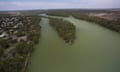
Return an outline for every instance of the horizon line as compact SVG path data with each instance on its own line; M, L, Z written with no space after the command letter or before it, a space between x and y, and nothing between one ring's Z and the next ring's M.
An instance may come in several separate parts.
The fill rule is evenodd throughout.
M81 9L86 10L108 10L112 9L110 10L115 9L120 9L120 8L49 8L51 9L47 8L49 9L12 9L8 10L10 9L4 10L0 10L1 11L30 11L34 10L32 11L37 10L67 10L74 9L72 10L76 9L80 9L83 10Z

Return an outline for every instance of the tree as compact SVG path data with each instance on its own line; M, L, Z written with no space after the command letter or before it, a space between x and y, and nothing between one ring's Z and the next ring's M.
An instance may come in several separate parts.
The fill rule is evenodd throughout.
M23 55L29 52L28 51L28 50L26 42L21 42L17 43L16 47L16 51L20 54Z
M0 45L0 57L3 55L4 51L4 50Z
M8 48L9 47L9 43L8 39L0 39L0 44L2 48Z

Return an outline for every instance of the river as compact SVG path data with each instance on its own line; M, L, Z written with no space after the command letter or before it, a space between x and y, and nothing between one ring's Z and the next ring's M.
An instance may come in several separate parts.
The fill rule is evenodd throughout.
M40 41L38 45L36 45L35 50L32 55L31 60L30 58L29 69L28 67L29 71L27 72L120 72L120 34L116 32L109 30L100 26L96 24L85 21L79 20L72 17L66 17L68 18L63 18L73 23L76 27L76 39L74 44L73 45L69 45L64 42L58 35L56 31L49 25L49 19L45 18L42 18L42 20L40 23L40 24L42 27L42 34Z

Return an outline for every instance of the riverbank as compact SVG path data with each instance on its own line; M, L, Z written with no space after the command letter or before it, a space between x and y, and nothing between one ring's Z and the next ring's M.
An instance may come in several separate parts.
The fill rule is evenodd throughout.
M29 64L29 60L34 49L34 46L39 43L39 39L41 35L41 26L39 25L41 19L38 17L32 19L33 21L32 24L36 24L32 26L33 31L31 30L32 32L34 32L34 33L30 34L30 39L33 44L32 44L29 42L29 44L31 44L31 45L28 46L31 47L29 50L28 54L26 55L26 58L22 69L21 72L27 72L28 64ZM36 25L36 26L35 25ZM35 26L35 27L34 26ZM32 36L32 37L31 36ZM33 38L32 38L33 37Z

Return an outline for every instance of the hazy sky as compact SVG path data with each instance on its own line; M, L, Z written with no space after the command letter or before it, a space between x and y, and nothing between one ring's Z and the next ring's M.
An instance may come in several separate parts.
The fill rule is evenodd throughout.
M64 8L120 8L120 0L0 0L0 10L19 10L34 9L54 9L61 8L59 9Z

